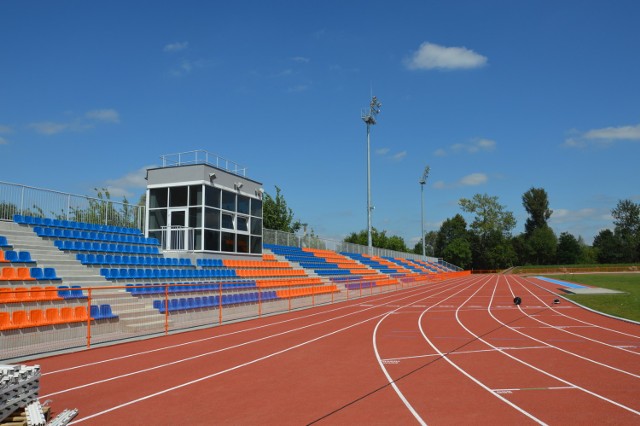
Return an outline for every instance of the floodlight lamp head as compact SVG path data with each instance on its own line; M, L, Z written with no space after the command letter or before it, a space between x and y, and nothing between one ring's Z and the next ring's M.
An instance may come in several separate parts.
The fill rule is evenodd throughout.
M419 182L422 186L423 185L425 184L428 177L430 171L430 167L428 166L426 166L424 170L423 174Z
M214 180L216 177L216 173L212 172L210 174L209 172L209 176L208 174L210 180Z
M241 182L237 182L234 184L235 188L235 189L239 190L241 187L242 189L243 183Z

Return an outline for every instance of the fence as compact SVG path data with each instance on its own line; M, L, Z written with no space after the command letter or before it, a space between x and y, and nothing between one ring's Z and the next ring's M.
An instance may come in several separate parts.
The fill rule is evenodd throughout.
M257 286L235 281L192 284L159 283L129 284L122 286L79 287L69 288L13 286L1 289L0 300L4 307L0 312L0 362L48 352L85 348L135 338L166 334L194 328L218 326L227 323L370 296L399 290L459 276L465 272L444 274L435 274L398 280L389 285L376 285L369 281L359 280L327 285L319 284L272 287Z
M454 271L460 271L462 269L439 258L428 256L424 257L420 255L411 253L401 252L373 247L369 253L369 247L345 242L340 242L309 235L300 236L295 234L274 230L264 229L263 231L263 244L272 244L289 246L294 247L319 249L358 254L369 254L375 256L422 260L440 264Z
M145 207L111 200L100 196L96 198L75 195L0 181L0 220L12 220L13 216L16 214L106 225L138 228L144 230Z
M94 198L4 182L0 181L0 220L12 220L14 214L61 219L82 222L117 226L132 227L144 230L146 217L145 207L98 197ZM373 247L370 253L368 247L350 243L340 242L309 235L299 235L263 228L263 244L274 244L298 247L305 247L360 254L369 254L376 256L426 260L443 265L451 270L458 271L462 269L435 257L424 258L420 255ZM193 249L193 234L184 235L183 246L177 245L170 249L174 250L184 250L188 251ZM182 157L176 160L162 159L170 163L184 161ZM163 239L163 248L167 247L168 239ZM163 237L167 237L169 233L163 232Z

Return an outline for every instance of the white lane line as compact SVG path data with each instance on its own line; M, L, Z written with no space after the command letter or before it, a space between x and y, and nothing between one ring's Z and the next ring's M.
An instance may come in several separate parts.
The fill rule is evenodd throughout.
M608 347L619 349L635 355L640 355L636 352L623 348L618 347L599 340L593 339L580 334L569 331L566 328L571 328L586 327L595 328L603 330L604 328L597 325L578 320L572 317L557 311L558 315L562 316L574 321L584 324L580 326L554 326L536 318L532 318L536 321L549 327L556 329L592 342L604 345ZM540 301L543 300L535 294L528 288L516 280L517 283L534 297ZM505 275L506 282L512 294L514 294L508 279ZM554 311L553 307L549 308Z
M499 347L496 349L493 348L476 350L450 352L449 355L463 355L481 353L492 352L496 352L500 350L520 350L543 349L549 349L549 346L529 346L525 347ZM433 357L438 357L441 355L437 353L427 354L411 356L390 358L382 359L382 362L388 361L392 361L399 360L397 361L406 360L417 359Z
M221 375L259 362L310 344L363 324L376 319L385 314L383 313L350 325L319 336L314 338L286 348L235 366L174 386L162 390L127 402L87 416L73 422L72 424L80 423L111 412L161 395L204 381Z
M570 382L544 370L522 360L506 352L500 351L505 355L514 360L535 370L570 386L573 386L582 391L602 400L610 403L640 416L640 412L608 398ZM513 329L508 325L496 318L489 308L488 312L491 317L497 322L503 326L516 332L517 333L524 335L524 333ZM490 346L493 346L481 338L482 337L477 336L478 340L483 342ZM496 280L496 284L493 291L494 295L498 285L498 280ZM541 343L547 345L545 342L526 336ZM461 323L460 323L469 333L474 334Z
M426 425L427 424L417 412L410 402L406 398L397 385L395 381L390 375L383 363L378 350L377 339L378 328L387 317L396 311L392 311L381 318L376 325L372 334L372 343L375 355L379 365L388 382L396 393L399 398L420 425ZM443 301L447 300L470 287L476 282L474 282L463 288L457 292L429 307L427 310L434 306L436 306ZM451 286L432 296L435 296L452 289ZM454 285L453 289L464 285L464 282ZM406 305L410 306L411 304Z
M420 316L418 324L423 337L433 348L435 350L452 366L468 378L485 390L516 410L537 423L543 425L547 425L544 422L499 394L494 392L487 386L469 373L450 359L450 353L444 353L437 348L426 335L422 326L422 320L424 313ZM486 281L466 300L459 306L461 307L476 294L487 284L491 277L488 277ZM456 310L456 318L458 322L466 331L477 339L483 341L478 336L470 332L460 321L458 315L458 310ZM484 342L488 346L492 347L502 353L507 353L500 350L496 347Z
M639 322L621 318L600 312L585 306L577 304L577 303L569 299L563 297L570 305L571 308L584 310L619 321L623 321L632 324L640 325ZM615 333L635 338L640 340L640 336L602 326L596 325L580 319L569 316L567 317L571 319L586 324L590 324L605 330ZM537 287L544 291L558 297L558 294L548 289L543 287L528 279L524 278L518 277L517 281L522 280L529 284ZM567 307L565 306L554 306L553 309L555 310ZM559 312L557 314L565 315Z
M207 352L197 354L193 356L182 358L169 362L150 367L129 372L121 375L113 376L100 380L86 383L73 387L53 392L39 397L43 400L49 397L101 384L152 371L168 367L201 358L262 341L298 331L318 325L326 323L371 310L372 308L368 308L357 311L319 321L300 327L286 330L282 332L268 335L253 340ZM415 296L411 294L397 300L404 300ZM229 334L237 334L235 332Z
M357 303L345 306L342 306L326 311L319 312L275 322L255 327L243 329L232 332L171 345L164 346L158 348L105 359L88 363L76 365L69 367L42 373L43 376L66 372L82 368L90 367L106 363L113 362L135 357L173 349L204 342L243 333L250 332L305 319L346 309L357 307ZM388 294L380 299L386 299L399 296L396 294ZM418 292L419 288L412 288L408 293L413 293Z
M546 341L541 340L520 331L520 330L507 326L512 330L532 340L567 354L603 367L640 379L640 375L594 360L554 345ZM555 330L561 331L575 336L585 340L591 341L595 343L601 343L609 347L613 347L612 345L606 344L571 332L567 330L558 328L536 318L532 318L532 316L521 310L522 313L528 317ZM512 294L514 294L508 279L504 276L508 287ZM620 349L635 354L637 353L624 349ZM492 317L497 318L493 315L489 309L489 311ZM576 340L579 342L582 340Z

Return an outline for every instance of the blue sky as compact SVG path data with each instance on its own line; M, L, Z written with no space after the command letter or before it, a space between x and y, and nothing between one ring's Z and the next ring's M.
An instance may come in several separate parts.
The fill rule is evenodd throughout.
M437 230L443 221L461 212L457 200L479 193L495 196L519 221L514 233L521 233L527 216L520 198L531 187L546 189L554 213L549 222L557 233L568 231L590 243L600 229L612 226L610 211L621 198L640 202L640 25L640 2L633 0L591 1L235 1L4 1L0 3L0 180L78 194L95 195L93 188L109 188L116 199L125 196L135 201L144 190L145 168L160 164L160 155L202 149L239 163L273 195L277 184L297 217L322 237L337 239L366 228L366 127L359 116L374 93L383 104L371 137L373 227L401 236L411 248L420 238L420 175L427 164L432 170L424 189L426 230Z

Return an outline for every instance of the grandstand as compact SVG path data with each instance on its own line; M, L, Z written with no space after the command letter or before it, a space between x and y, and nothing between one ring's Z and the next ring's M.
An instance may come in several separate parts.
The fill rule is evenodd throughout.
M246 178L237 167L221 167L207 156L205 161L163 158L163 167L148 171L147 205L145 212L108 202L109 214L87 214L88 207L77 205L67 210L24 200L24 190L18 203L10 190L0 190L1 206L15 206L12 211L0 210L0 338L3 360L24 358L36 354L79 349L131 339L183 331L195 327L212 326L380 293L465 273L436 259L393 253L364 254L362 249L341 244L334 249L305 247L305 241L288 235L289 243L265 242L267 231L262 228L262 189L259 183ZM64 211L48 217L42 211Z

